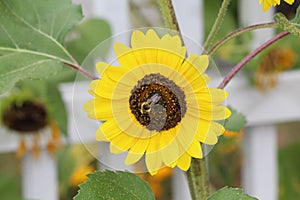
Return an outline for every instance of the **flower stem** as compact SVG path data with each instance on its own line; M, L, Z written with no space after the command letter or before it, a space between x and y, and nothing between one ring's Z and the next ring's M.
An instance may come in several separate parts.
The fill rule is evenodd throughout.
M167 28L178 31L180 34L180 30L178 22L176 16L174 8L172 2L172 0L158 0L158 1L162 15L165 25Z
M195 159L193 158L191 162L190 168L187 172L187 177L190 190L191 196L193 200L206 200L209 196L210 193L209 188L209 182L206 163L206 158L200 159Z
M277 27L277 23L275 22L269 22L271 23L266 23L253 25L238 29L231 33L226 36L218 42L209 50L207 54L210 55L214 54L222 45L231 39L239 35L248 31L250 31L263 28L273 28Z
M71 67L84 75L90 79L95 80L99 78L97 77L89 72L89 71L86 70L80 66L76 64L71 63L66 61L63 61L64 64Z
M286 31L284 31L277 35L260 46L253 51L249 54L239 63L229 72L221 83L218 87L218 88L223 89L229 82L243 67L246 64L253 58L263 50L278 40L288 35L290 33Z
M211 46L214 39L220 28L222 22L227 11L227 8L230 2L230 0L223 0L221 7L220 7L218 15L210 32L207 38L203 48L204 50L208 50Z

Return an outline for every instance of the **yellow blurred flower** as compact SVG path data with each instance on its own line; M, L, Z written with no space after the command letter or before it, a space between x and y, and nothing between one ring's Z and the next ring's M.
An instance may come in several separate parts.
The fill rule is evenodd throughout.
M234 132L236 131L231 131L225 130L225 133L224 131L223 136L228 138L235 137L241 137L242 136L244 132L242 128L240 131Z
M268 10L269 8L273 6L274 7L278 5L280 5L281 0L260 0L259 3L262 4L263 4L263 10L264 12ZM285 2L291 5L294 3L294 0L284 0Z
M89 165L84 165L82 166L81 166L75 169L71 176L69 181L71 186L73 186L75 187L87 180L89 178L85 175L93 173L95 169L93 169L95 168Z
M206 88L210 77L204 73L210 61L207 55L200 56L193 54L185 58L186 48L182 45L180 37L167 34L161 38L151 29L145 33L137 30L132 32L131 43L131 48L119 43L115 43L114 48L116 56L121 66L112 66L103 62L97 63L97 69L103 80L94 80L90 85L90 93L95 97L83 106L89 117L98 120L105 121L96 133L96 140L110 142L110 152L118 154L129 151L124 164L130 165L137 162L145 155L146 167L151 174L155 174L160 169L165 166L172 167L178 166L181 170L187 170L190 165L191 157L198 158L203 158L201 143L213 145L218 141L218 136L224 132L224 127L216 121L225 119L231 114L229 109L221 105L229 94L222 89Z

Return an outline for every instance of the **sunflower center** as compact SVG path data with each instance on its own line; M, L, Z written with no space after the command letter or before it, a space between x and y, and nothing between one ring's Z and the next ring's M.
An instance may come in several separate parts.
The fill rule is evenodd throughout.
M181 120L184 116L186 112L186 108L185 95L183 91L172 81L158 73L154 74L150 74L143 77L131 91L131 95L129 100L130 108L132 113L140 124L150 130L160 131L168 130L176 126Z
M25 101L22 105L18 105L14 103L6 110L5 111L2 117L3 118L3 122L9 129L17 131L21 133L34 133L39 130L43 128L47 125L47 113L46 109L44 105L38 102L29 101Z

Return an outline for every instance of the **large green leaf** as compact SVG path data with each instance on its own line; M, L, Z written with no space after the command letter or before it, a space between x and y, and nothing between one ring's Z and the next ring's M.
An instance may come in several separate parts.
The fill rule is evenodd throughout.
M61 132L65 135L69 134L68 133L67 127L68 123L68 119L67 112L65 105L60 92L57 85L50 81L48 81L47 84L47 94L46 101L45 101L48 107L49 111L49 117L56 122Z
M242 189L236 188L224 187L217 191L208 198L208 200L257 200L257 199L246 194L244 192Z
M73 27L66 37L66 46L69 51L79 63L82 63L84 60L93 49L102 42L107 39L111 36L111 31L109 23L106 20L97 18L91 18ZM97 56L104 59L109 50L110 46L106 47L108 48L103 48L103 51ZM91 65L94 66L94 63Z
M67 32L72 26L82 19L81 7L77 5L72 5L71 0L10 0L1 0L0 3L0 94L10 89L18 81L27 78L44 78L54 74L61 70L63 62L66 62L77 63L63 46L64 39Z
M154 200L154 196L148 184L143 180L136 175L128 172L119 172L106 171L102 172L97 172L88 175L89 179L84 183L80 185L79 193L75 196L74 200L96 200L94 199L103 200L113 199L116 200L141 200L139 199L148 200Z

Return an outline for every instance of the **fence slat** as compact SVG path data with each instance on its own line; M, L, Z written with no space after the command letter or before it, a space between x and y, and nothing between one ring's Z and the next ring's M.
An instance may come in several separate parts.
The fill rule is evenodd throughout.
M23 198L27 200L58 200L58 195L59 197L58 191L57 168L56 161L50 156L46 150L42 150L40 155L38 159L33 158L30 154L25 155L25 156L22 160L22 186Z
M247 193L260 199L273 200L277 199L278 176L277 149L277 140L276 127L273 125L269 125L265 126L260 126L247 128L245 132L244 139L244 159L243 178L243 182L246 193Z

